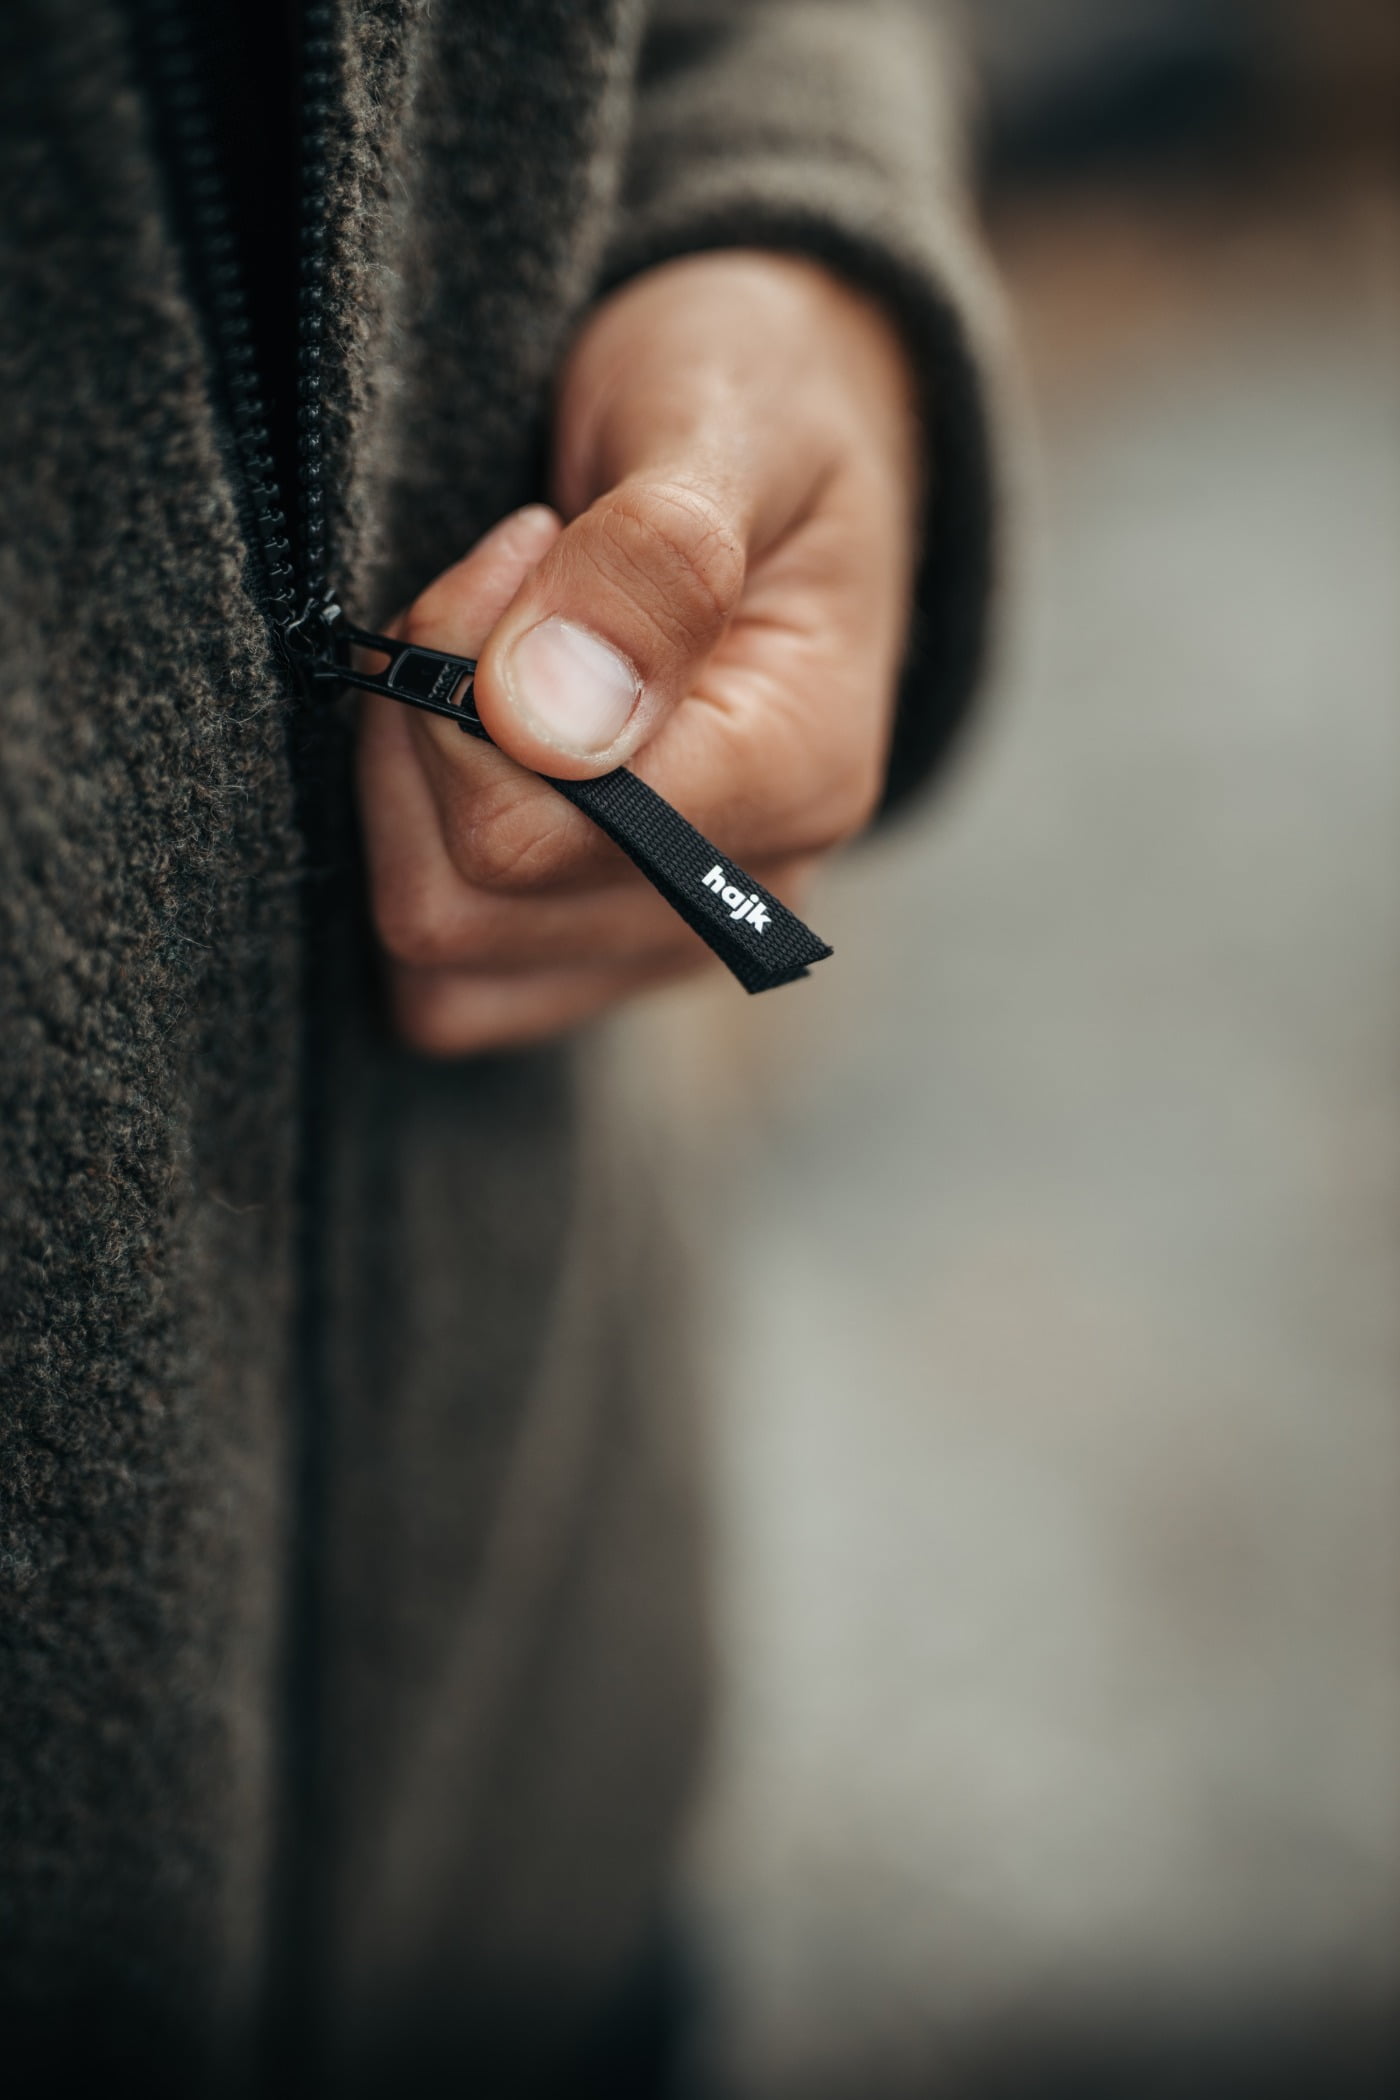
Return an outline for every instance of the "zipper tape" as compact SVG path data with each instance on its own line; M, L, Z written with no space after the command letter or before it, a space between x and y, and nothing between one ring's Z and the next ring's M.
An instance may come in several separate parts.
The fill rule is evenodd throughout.
M581 780L539 776L586 815L634 862L638 869L752 995L796 981L833 952L794 913L723 854L647 783L623 767L604 775ZM492 741L473 704L474 660L424 648L354 627L331 605L294 624L287 639L315 688L353 686L453 720L464 733ZM387 659L381 670L366 671L353 658L358 649Z

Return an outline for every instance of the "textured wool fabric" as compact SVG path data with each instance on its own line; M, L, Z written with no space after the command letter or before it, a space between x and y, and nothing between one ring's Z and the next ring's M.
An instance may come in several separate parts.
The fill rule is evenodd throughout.
M393 1047L380 1022L353 835L344 724L300 721L248 590L205 363L120 0L9 0L0 17L0 1570L0 2003L9 2065L155 2095L271 2092L270 2047L298 2091L558 2090L558 2066L645 1942L693 1771L704 1700L701 1523L675 1239L645 1141L584 1060L562 1051L435 1065ZM770 0L647 8L635 0L346 0L343 115L332 141L327 365L335 575L351 612L373 624L539 486L550 379L573 320L601 285L689 247L742 241L813 251L893 303L925 383L933 493L916 646L891 785L902 796L928 768L967 703L991 567L989 442L978 369L984 295L959 213L939 48L920 8L887 0Z

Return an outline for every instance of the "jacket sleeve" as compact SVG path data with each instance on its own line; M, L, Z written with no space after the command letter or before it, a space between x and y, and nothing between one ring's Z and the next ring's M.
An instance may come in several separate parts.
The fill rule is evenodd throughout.
M927 458L927 506L908 656L887 782L885 809L900 805L932 775L969 709L986 651L996 543L995 299L968 220L962 180L956 57L932 0L654 0L643 52L638 103L617 232L606 267L609 283L685 251L743 244L797 251L820 259L885 302L902 327L918 376Z

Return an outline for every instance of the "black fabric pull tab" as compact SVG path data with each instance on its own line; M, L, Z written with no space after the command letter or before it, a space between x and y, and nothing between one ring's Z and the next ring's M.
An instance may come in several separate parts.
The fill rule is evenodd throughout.
M623 850L678 914L701 936L749 993L762 992L807 976L810 967L833 953L796 915L712 846L706 838L645 782L624 768L587 780L564 780L549 776L550 784L590 818Z
M791 911L720 852L676 810L640 778L625 769L581 781L540 775L604 831L751 994L794 982L833 952ZM354 628L331 605L297 623L297 631L312 638L313 654L301 658L313 685L326 681L351 685L456 721L463 732L491 741L473 705L474 661ZM377 670L362 669L353 656L358 649L387 659Z

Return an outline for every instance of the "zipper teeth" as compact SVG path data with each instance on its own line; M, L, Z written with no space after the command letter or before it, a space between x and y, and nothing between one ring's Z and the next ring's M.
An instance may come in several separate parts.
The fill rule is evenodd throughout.
M301 507L303 569L308 603L321 604L326 598L326 518L324 468L323 367L328 256L327 209L329 137L336 92L335 10L328 0L308 0L303 9L301 138L302 142L300 255L297 354L298 479Z
M179 179L178 204L189 226L189 266L199 281L237 469L236 488L262 600L274 619L290 615L294 578L285 510L277 486L269 431L256 371L250 316L211 116L206 104L185 3L180 0L147 0L146 15L150 47Z
M335 95L335 9L329 0L310 0L303 10L299 268L296 359L298 393L296 478L303 538L300 566L295 559L283 489L279 486L244 277L215 127L205 97L191 17L197 0L144 0L149 49L179 179L178 205L188 227L188 262L199 288L212 345L215 377L223 397L237 496L259 599L277 629L285 631L298 611L298 565L305 590L319 600L324 594L326 539L323 425L323 371L327 237L326 231L327 149Z

